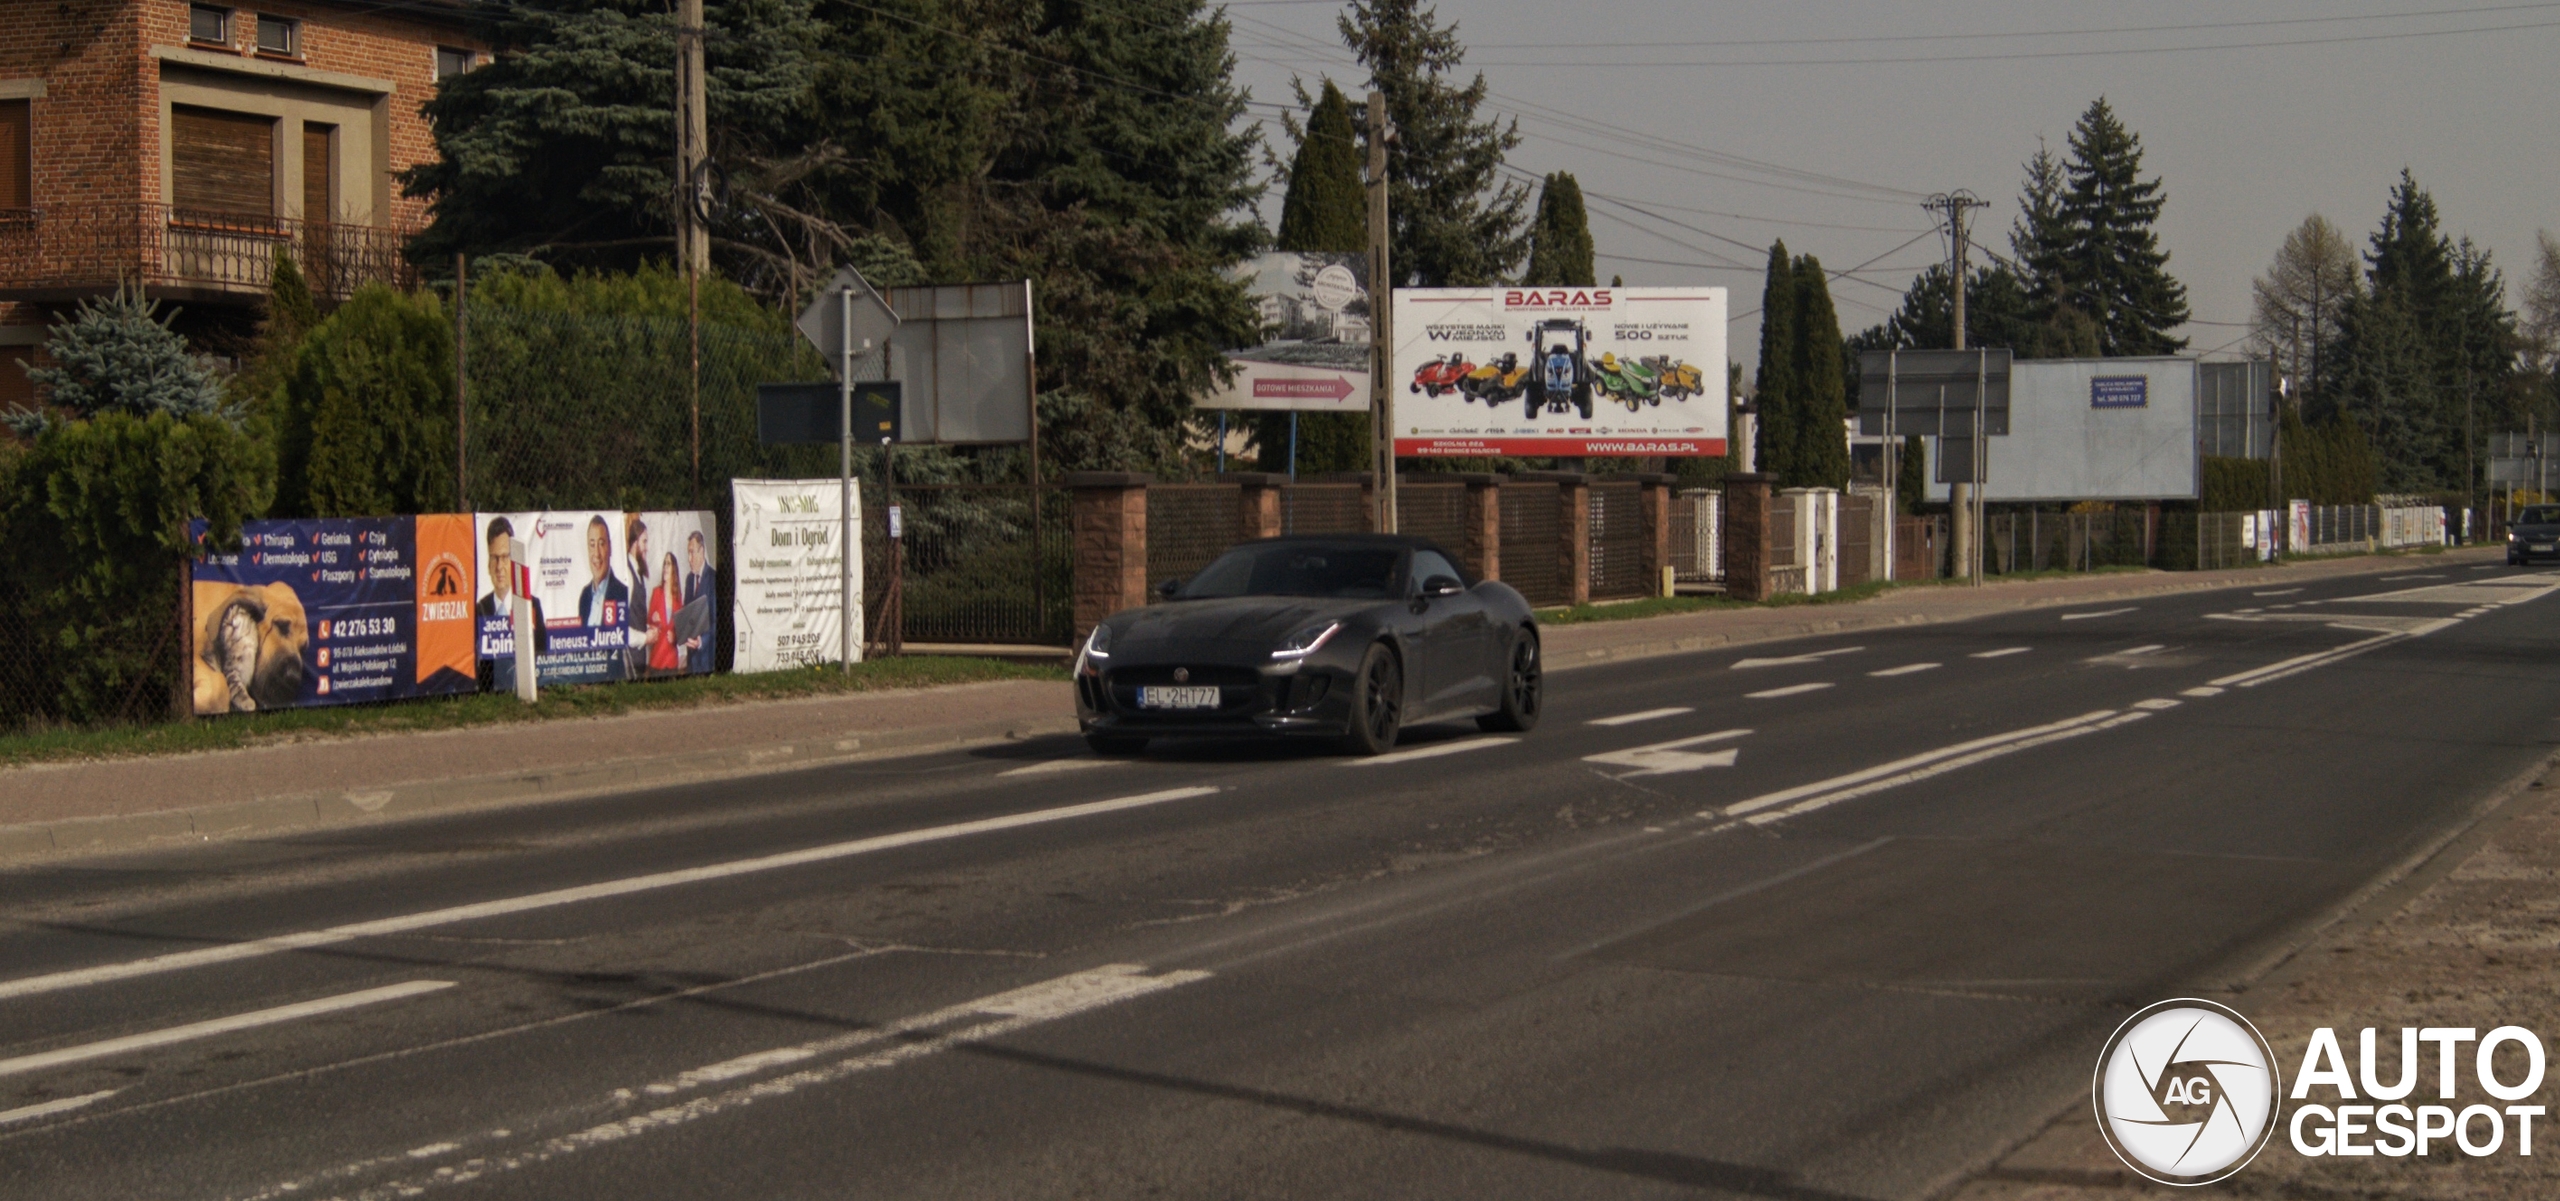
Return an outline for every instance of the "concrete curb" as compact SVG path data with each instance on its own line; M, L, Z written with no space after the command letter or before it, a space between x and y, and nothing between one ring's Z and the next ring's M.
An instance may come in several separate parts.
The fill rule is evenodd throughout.
M863 761L932 753L1076 731L1073 717L992 721L887 732L856 738L612 760L562 769L423 781L356 790L301 793L205 807L0 827L0 863L339 827L541 801L569 800L636 788L714 782Z

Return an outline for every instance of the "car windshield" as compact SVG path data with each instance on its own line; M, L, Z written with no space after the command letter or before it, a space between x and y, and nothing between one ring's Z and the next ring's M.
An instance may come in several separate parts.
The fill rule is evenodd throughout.
M2526 507L2516 519L2516 524L2560 524L2560 505L2536 505Z
M1277 596L1355 599L1382 599L1394 595L1397 566L1403 551L1399 547L1317 543L1275 543L1234 548L1185 583L1178 594L1186 600L1248 596Z

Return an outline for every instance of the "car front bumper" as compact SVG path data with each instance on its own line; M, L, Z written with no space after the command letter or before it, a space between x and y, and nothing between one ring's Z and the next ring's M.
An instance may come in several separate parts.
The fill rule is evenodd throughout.
M1353 670L1332 664L1306 662L1260 667L1223 666L1203 667L1193 663L1115 663L1104 669L1079 661L1074 682L1078 722L1085 733L1137 737L1340 736L1350 729ZM1221 701L1215 709L1148 709L1139 705L1142 686L1215 684ZM1177 681L1172 673L1182 668L1189 676Z

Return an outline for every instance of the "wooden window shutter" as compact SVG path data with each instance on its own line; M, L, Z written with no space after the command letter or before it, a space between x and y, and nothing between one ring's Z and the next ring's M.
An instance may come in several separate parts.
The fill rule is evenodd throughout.
M31 208L33 199L31 151L31 101L20 99L0 102L0 210L23 210Z
M302 126L303 150L303 198L302 219L307 222L328 223L334 219L333 196L334 163L333 144L334 126L307 123Z
M172 111L173 207L198 214L272 219L275 214L274 118L206 109L174 107Z

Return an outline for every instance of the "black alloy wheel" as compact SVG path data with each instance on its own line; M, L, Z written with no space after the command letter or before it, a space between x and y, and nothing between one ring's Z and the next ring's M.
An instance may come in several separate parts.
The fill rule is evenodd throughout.
M1352 690L1350 727L1344 740L1348 749L1359 755L1377 755L1393 749L1400 733L1403 690L1400 662L1384 643L1372 644L1362 661Z
M1525 629L1515 634L1504 680L1500 709L1477 719L1480 728L1489 732L1525 732L1535 728L1541 714L1543 683L1538 640L1534 633Z

